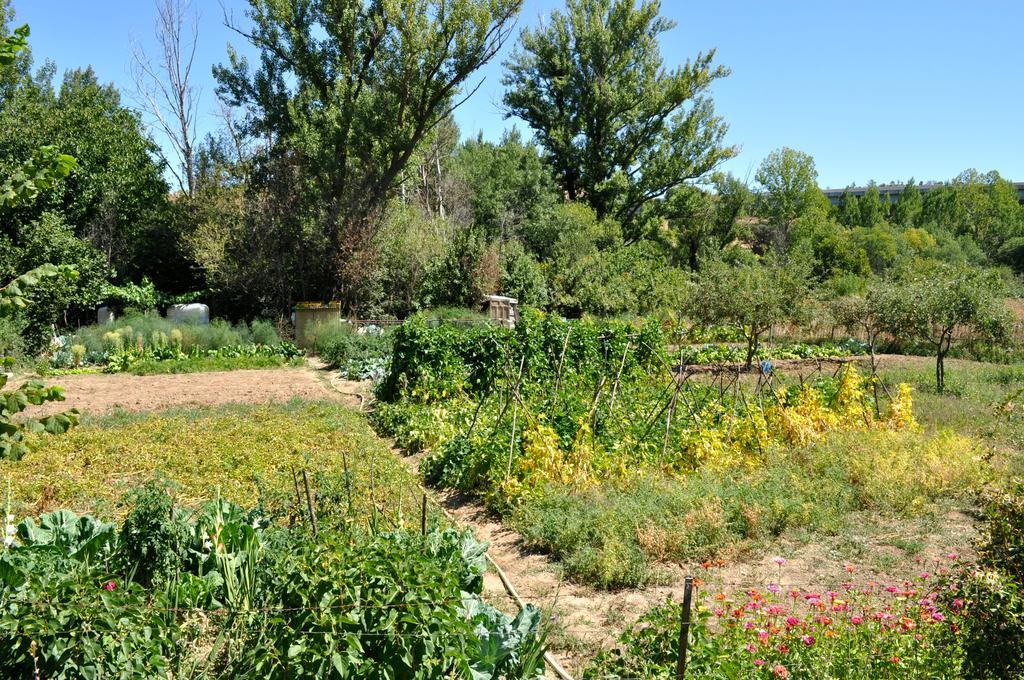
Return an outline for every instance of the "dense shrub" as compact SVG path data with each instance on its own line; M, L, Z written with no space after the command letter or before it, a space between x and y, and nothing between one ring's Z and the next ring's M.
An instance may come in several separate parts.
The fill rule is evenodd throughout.
M26 347L22 337L20 324L9 318L0 318L0 362L5 358L9 358L16 362L24 359Z
M963 602L971 616L964 622L964 677L979 678L1024 678L1024 495L1024 485L1017 481L1007 490L988 490L983 496L984 522L978 548L981 568L971 572L968 578L952 582L947 599Z

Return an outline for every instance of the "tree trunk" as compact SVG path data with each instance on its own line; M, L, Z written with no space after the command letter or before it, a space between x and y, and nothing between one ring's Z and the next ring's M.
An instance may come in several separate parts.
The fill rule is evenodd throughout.
M752 366L753 359L758 347L758 335L752 332L750 336L748 336L747 347L746 368L750 369Z
M937 394L944 394L944 361L945 351L940 348L936 357L936 384Z

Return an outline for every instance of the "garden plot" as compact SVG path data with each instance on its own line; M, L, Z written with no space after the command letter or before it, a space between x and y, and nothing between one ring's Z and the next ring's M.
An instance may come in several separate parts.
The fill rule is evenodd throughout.
M650 605L678 593L685 574L740 592L785 580L811 592L841 584L853 569L860 579L901 583L949 553L972 559L974 493L1019 469L1020 424L1005 408L1021 378L1014 367L951 361L949 393L935 394L933 366L927 359L883 357L878 389L869 368L851 362L822 371L808 364L777 375L740 374L728 385L709 375L681 379L671 371L655 326L612 322L565 322L539 315L526 317L517 330L429 328L412 322L397 332L391 370L379 387L374 423L422 461L419 468L430 483L450 490L454 511L496 539L496 550L529 598L562 610L560 648L586 656ZM785 573L771 558L785 555Z
M46 381L65 388L65 402L51 402L41 407L30 409L27 414L36 416L59 412L73 407L88 415L98 415L121 410L131 412L154 411L183 406L214 406L231 403L258 404L284 403L295 398L309 400L336 400L352 406L358 406L359 398L341 394L329 386L320 372L306 368L283 368L279 369L223 371L202 373L141 376L126 374L99 374L59 376Z

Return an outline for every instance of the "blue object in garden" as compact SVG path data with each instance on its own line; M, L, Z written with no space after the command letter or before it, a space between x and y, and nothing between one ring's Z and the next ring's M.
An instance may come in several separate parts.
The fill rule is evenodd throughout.
M760 365L762 374L766 374L766 375L771 373L773 369L773 365L771 361L766 360L762 361Z

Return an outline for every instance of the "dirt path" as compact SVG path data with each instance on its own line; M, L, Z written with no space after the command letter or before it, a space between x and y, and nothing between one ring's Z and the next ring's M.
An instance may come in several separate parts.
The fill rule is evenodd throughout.
M462 526L470 528L478 539L489 543L489 554L505 573L523 600L540 607L548 614L558 617L549 642L551 650L562 665L576 677L581 676L584 668L598 649L611 647L622 630L653 605L664 602L669 595L679 602L682 597L682 569L678 570L677 586L650 586L643 589L627 589L615 592L603 591L564 580L556 562L546 555L528 550L521 535L489 513L480 501L458 492L434 489L427 492ZM515 613L516 606L496 572L489 570L484 578L484 595L490 602L510 613ZM408 456L392 448L415 475L424 454ZM336 387L357 390L360 384L337 380Z
M330 388L329 379L324 372L308 367L261 370L248 370L145 376L125 374L97 374L62 376L45 379L46 384L59 385L65 389L66 401L49 403L27 410L26 415L39 416L77 407L84 415L100 415L119 410L134 412L156 411L172 407L193 406L212 406L230 403L261 404L286 402L294 398L313 400L330 399L358 408L361 404L358 397L341 393Z

